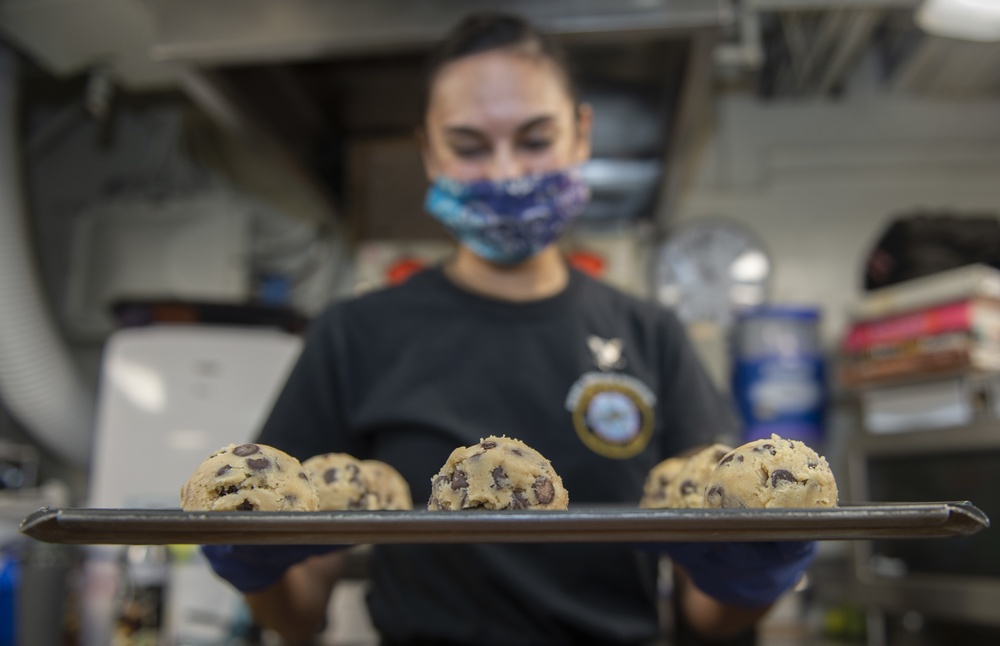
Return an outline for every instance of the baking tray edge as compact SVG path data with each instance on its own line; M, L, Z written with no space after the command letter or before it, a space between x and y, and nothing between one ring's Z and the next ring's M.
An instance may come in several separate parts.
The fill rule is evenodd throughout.
M610 506L553 511L516 511L428 512L423 510L366 512L185 512L178 510L148 510L43 508L28 516L21 524L21 533L41 541L68 544L198 544L228 543L257 544L495 543L506 542L642 542L784 540L841 540L887 538L927 538L971 535L991 525L988 516L968 501L931 503L887 503L849 504L833 509L724 510L651 510Z

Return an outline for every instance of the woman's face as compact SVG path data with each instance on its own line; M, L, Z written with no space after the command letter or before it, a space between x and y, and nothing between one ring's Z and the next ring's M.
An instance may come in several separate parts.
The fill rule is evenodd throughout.
M591 111L586 105L576 110L554 62L544 57L531 57L514 51L496 50L458 59L442 67L432 86L421 145L425 169L430 180L443 176L462 181L510 179L524 175L559 170L585 161L590 155Z

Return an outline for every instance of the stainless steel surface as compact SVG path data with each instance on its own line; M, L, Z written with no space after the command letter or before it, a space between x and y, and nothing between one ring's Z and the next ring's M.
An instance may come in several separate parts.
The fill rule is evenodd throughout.
M858 604L891 612L915 610L935 616L996 626L1000 626L1000 581L993 577L922 573L914 572L892 576L876 573L871 564L873 546L870 541L858 541L853 544L854 575L853 598ZM868 459L916 457L952 453L996 451L1000 446L1000 423L995 420L983 420L963 427L885 434L860 433L851 438L847 454L847 494L854 497L867 497L869 490L867 463Z
M398 51L427 45L438 38L463 15L471 11L502 11L519 13L554 33L577 34L677 30L720 26L733 20L730 4L721 0L599 0L553 1L525 0L482 0L475 3L459 0L376 0L336 2L319 0L212 0L167 0L149 6L154 13L158 39L151 53L157 60L196 61L199 65L240 62L286 61L376 51Z
M557 511L511 511L435 512L421 511L373 512L185 512L177 510L42 509L27 517L21 525L22 533L42 541L75 544L146 544L225 543L258 544L281 543L312 544L531 542L627 542L797 540L829 540L966 536L989 526L989 519L969 502L849 505L833 509L723 510L651 510L610 506Z
M903 585L893 580L874 580L853 587L854 601L864 606L875 607L888 612L902 612L916 610L936 616L950 617L958 620L1000 626L1000 588L991 580L976 580L965 577L952 580L942 579L938 577L930 578L911 575Z
M965 427L915 431L910 433L873 434L869 433L859 433L851 438L847 453L848 494L852 497L868 497L868 486L867 473L865 463L868 458L877 457L917 455L932 453L945 449L952 451L989 449L1000 446L1000 422L986 420Z
M746 9L753 11L800 11L858 9L911 9L916 7L924 0L745 0Z

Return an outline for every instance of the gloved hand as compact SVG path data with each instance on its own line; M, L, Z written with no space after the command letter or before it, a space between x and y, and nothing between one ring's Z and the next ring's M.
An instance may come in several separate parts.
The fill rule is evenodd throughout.
M226 545L202 545L201 550L216 574L227 581L242 593L256 592L267 588L278 582L290 567L312 556L317 556L351 547L346 545Z
M641 546L667 555L689 575L695 585L705 593L721 602L746 607L763 607L772 603L796 584L799 578L815 557L816 542L720 542L690 543L683 542Z

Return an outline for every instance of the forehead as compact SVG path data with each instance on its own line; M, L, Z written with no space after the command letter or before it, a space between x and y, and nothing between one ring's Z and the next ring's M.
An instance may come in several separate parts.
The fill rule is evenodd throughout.
M548 57L532 56L509 50L494 50L461 58L444 66L435 78L431 91L428 112L428 125L477 127L484 128L491 125L514 125L526 119L546 115L558 117L572 112L572 102L560 71Z

